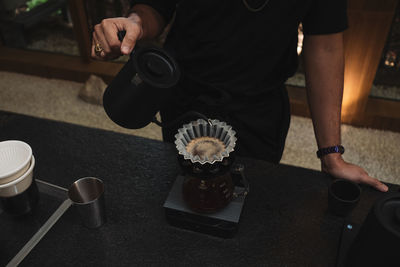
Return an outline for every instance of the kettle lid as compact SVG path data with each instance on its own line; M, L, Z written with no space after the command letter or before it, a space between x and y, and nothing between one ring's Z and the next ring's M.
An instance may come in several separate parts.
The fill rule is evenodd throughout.
M160 48L153 46L147 46L143 47L137 47L131 55L132 57L134 66L139 76L145 83L157 88L169 88L174 86L178 83L180 76L180 71L178 66L174 59L164 50Z

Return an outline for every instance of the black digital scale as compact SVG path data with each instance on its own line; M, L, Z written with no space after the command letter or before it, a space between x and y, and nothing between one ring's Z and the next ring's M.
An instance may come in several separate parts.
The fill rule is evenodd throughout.
M245 195L240 195L233 199L226 207L219 211L211 214L204 214L195 212L188 207L183 198L182 190L182 186L185 176L179 175L175 181L169 194L163 206L165 210L166 218L169 224L173 226L202 233L225 238L232 238L238 230L239 222L245 199ZM231 173L235 186L235 193L243 192L244 186L240 182L240 174Z

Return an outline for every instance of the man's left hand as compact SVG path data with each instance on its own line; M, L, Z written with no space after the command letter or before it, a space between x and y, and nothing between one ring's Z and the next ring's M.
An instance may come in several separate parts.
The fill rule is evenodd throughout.
M375 188L380 191L384 192L388 192L388 187L377 179L369 176L367 172L362 168L356 165L344 161L340 154L334 153L336 154L329 154L322 157L321 162L321 167L323 171L331 175L336 178L341 178L350 180L357 183L367 184Z

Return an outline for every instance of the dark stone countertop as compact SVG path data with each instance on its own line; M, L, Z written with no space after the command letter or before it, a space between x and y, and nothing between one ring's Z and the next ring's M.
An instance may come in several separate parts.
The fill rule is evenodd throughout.
M98 229L88 229L81 225L73 209L69 209L25 259L21 266L135 266L139 265L168 266L334 266L344 219L330 215L327 211L327 187L331 179L325 174L312 170L284 165L276 165L253 159L237 159L245 164L247 177L250 181L251 191L246 200L238 232L233 239L223 239L172 227L166 221L162 206L179 171L174 145L143 138L4 112L0 112L0 140L18 139L31 144L36 160L35 177L66 188L79 177L92 176L100 178L105 182L105 196L108 222ZM383 194L363 186L362 198L352 215L352 220L357 223L362 222L376 198ZM391 186L391 190L398 190L396 186Z

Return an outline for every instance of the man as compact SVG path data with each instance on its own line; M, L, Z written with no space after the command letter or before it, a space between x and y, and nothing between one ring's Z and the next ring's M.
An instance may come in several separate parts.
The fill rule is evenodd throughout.
M340 119L344 69L343 32L347 27L346 0L340 0L205 0L201 1L189 0L133 0L132 13L126 18L114 18L103 20L101 24L95 26L93 36L92 57L100 59L111 59L131 52L138 40L155 38L160 35L175 13L175 18L165 44L164 48L174 56L184 73L180 83L174 89L174 96L167 107L160 111L164 122L170 122L183 113L193 110L203 113L211 118L217 118L231 124L238 133L238 154L262 159L277 163L281 159L290 119L289 101L284 83L297 69L297 32L299 23L302 23L305 36L303 47L308 99L312 117L322 170L337 178L343 178L370 185L381 191L388 191L387 186L367 174L362 168L346 162L341 157ZM177 129L163 129L164 141L172 141ZM117 37L117 32L125 29L126 35L121 44Z

